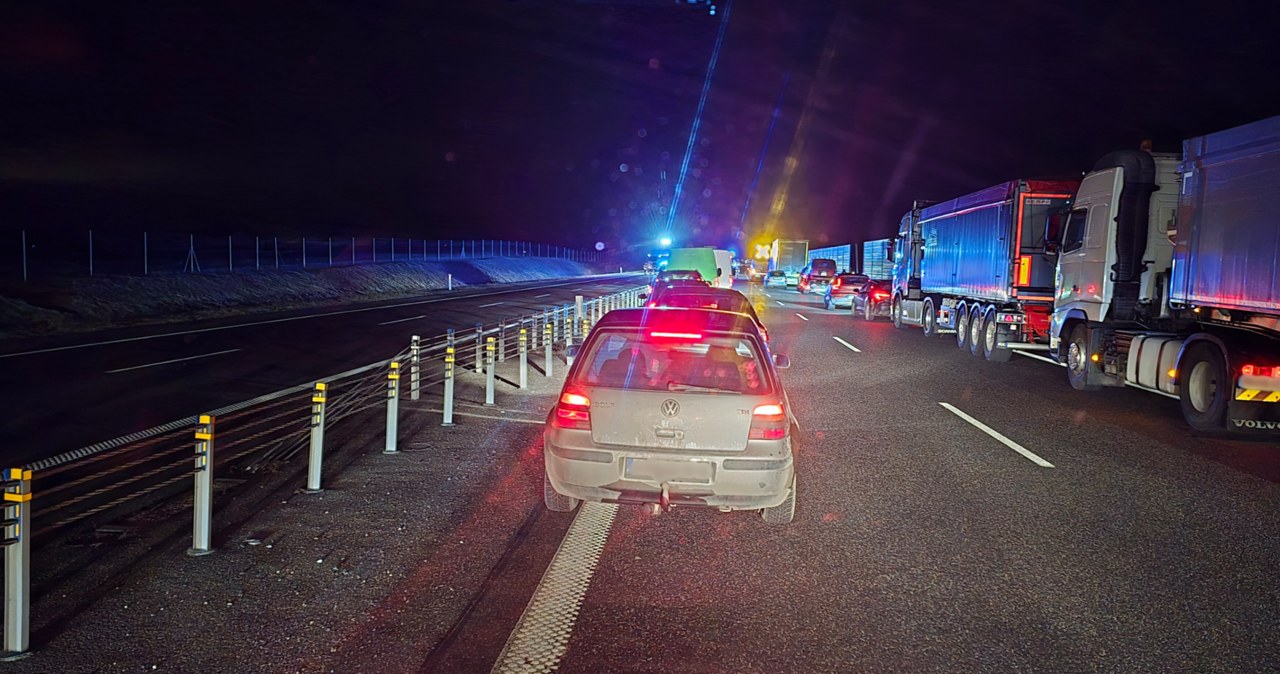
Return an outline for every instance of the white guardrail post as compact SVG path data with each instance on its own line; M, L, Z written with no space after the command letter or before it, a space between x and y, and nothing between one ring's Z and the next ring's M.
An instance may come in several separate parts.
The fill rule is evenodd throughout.
M579 324L584 317L584 297L581 295L575 295L575 322Z
M519 332L518 341L519 365L519 388L522 390L527 389L528 343L528 330L522 325Z
M211 520L213 485L215 418L211 415L200 415L194 436L195 440L193 519L193 545L186 553L191 556L203 556L211 553Z
M544 375L547 379L553 376L553 347L554 341L553 337L554 321L554 316L544 313L543 335L544 361Z
M505 362L505 333L507 325L504 320L499 324L499 331L497 351L497 362Z
M486 338L484 358L485 362L486 381L485 388L485 406L491 406L495 404L494 394L495 394L495 338L491 336Z
M312 494L321 492L321 479L325 424L325 413L327 393L327 384L323 382L316 382L312 398L310 445L307 486L305 492Z
M474 367L477 374L484 374L484 368L482 356L482 338L483 328L482 324L477 323L476 326L474 344L475 358Z
M416 401L420 399L420 337L417 335L413 335L411 341L410 357L411 359L411 400Z
M447 338L444 362L444 378L443 415L442 426L453 426L453 409L454 387L455 361L454 330L450 328L447 333Z
M397 445L398 415L399 362L392 361L389 366L387 391L386 438L384 450L384 454L391 454L398 453Z
M30 618L30 539L29 532L32 471L14 467L4 473L4 511L2 543L4 547L5 571L4 653L1 659L12 660L24 657L29 646Z

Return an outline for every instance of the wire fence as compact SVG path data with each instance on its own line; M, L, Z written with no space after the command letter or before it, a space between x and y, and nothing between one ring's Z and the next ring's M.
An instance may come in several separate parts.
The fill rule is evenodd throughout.
M453 380L463 369L486 375L486 401L493 400L497 364L519 359L519 387L524 389L527 361L541 357L544 375L551 376L556 351L571 343L579 343L602 316L613 309L639 306L641 287L518 317L413 342L398 353L365 366L64 453L4 471L5 515L2 528L6 571L4 627L5 651L23 653L29 645L30 554L58 536L80 533L181 494L194 493L192 553L209 552L213 477L235 475L248 477L292 461L306 449L308 453L308 490L319 490L325 431L348 418L367 419L361 412L387 407L386 452L395 452L399 400L405 396L415 401L425 391L442 387L444 424L451 421Z
M501 257L566 259L581 262L600 262L602 253L528 241L475 239L469 240L443 240L400 237L289 237L236 234L220 236L159 232L117 233L91 229L71 234L65 231L25 230L5 233L0 247L0 278L26 282L38 278L105 275L137 275L222 272L233 273L266 270L293 270L399 262L434 262Z

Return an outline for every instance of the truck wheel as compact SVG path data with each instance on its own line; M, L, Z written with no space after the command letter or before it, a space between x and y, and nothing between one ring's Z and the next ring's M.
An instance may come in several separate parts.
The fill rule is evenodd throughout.
M935 337L939 334L937 324L937 313L933 303L932 299L926 299L923 304L922 323L923 334L928 337Z
M1220 432L1224 429L1229 395L1231 388L1223 355L1216 346L1204 342L1194 344L1189 348L1178 365L1179 395L1183 416L1194 429L1205 432Z
M1008 362L1012 358L1013 349L1003 348L998 345L998 332L999 324L995 321L995 312L989 312L983 322L982 335L982 353L986 360L993 362Z
M969 329L969 313L967 307L962 305L955 310L956 322L956 341L957 347L963 350L968 347Z
M984 315L980 306L974 306L970 313L969 326L968 349L971 355L979 358L982 354L982 328L984 319Z
M1100 385L1087 383L1087 373L1093 366L1090 360L1088 333L1086 325L1078 322L1072 329L1067 347L1066 367L1069 381L1074 389L1082 391L1096 391L1100 389Z
M777 506L763 508L761 513L764 521L769 524L787 524L791 523L794 517L796 498L796 479L793 474L793 481L787 497L782 503Z
M577 508L581 501L579 499L564 495L556 491L550 482L544 470L544 503L547 508L554 512L569 512Z
M903 308L901 300L899 298L895 298L892 305L892 321L896 329L905 329L906 325L903 321Z

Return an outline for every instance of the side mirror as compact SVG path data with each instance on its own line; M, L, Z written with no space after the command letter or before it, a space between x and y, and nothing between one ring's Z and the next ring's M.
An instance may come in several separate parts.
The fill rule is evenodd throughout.
M1046 218L1044 240L1046 254L1057 254L1060 249L1063 232L1063 228L1066 212L1062 211L1058 211L1049 214Z
M775 366L779 369L788 369L790 366L790 361L787 355L781 354L773 354L772 358Z

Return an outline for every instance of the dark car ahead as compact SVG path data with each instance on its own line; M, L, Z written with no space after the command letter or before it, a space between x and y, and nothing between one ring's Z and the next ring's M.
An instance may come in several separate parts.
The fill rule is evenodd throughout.
M823 258L815 258L805 269L801 276L798 286L798 290L803 293L810 292L821 294L825 293L827 289L837 275L837 265L833 259Z
M774 270L766 273L763 277L763 287L767 288L773 286L786 288L788 286L787 273L782 270Z
M710 285L697 270L663 270L657 274L649 286L648 295L651 295L660 288L667 285L691 284L703 287L710 287Z
M662 307L708 309L745 314L752 318L762 336L768 342L768 332L748 298L736 290L721 288L700 288L689 286L669 286L660 290L650 297L646 306L651 307Z
M890 313L892 290L892 282L887 280L875 280L863 284L853 296L853 303L851 309L853 316L861 316L866 320L871 321L880 316L888 317Z
M870 281L869 277L863 274L855 274L845 273L837 276L829 286L824 296L824 304L827 309L842 307L851 307L853 302L853 296L862 285Z

